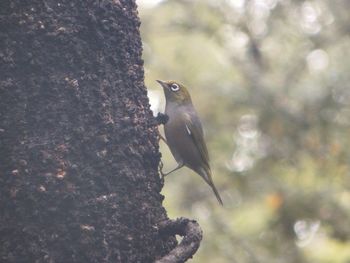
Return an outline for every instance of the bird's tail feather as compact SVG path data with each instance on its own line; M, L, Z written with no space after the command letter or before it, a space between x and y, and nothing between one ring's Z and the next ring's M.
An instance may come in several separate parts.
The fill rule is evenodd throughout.
M200 174L202 177L206 182L212 189L219 203L223 206L223 202L220 195L213 182L210 169L207 169L201 168L201 172Z

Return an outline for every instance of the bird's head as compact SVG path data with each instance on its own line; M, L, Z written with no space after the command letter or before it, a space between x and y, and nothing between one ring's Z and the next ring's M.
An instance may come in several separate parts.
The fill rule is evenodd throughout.
M191 98L189 92L188 92L186 87L179 83L174 81L165 81L157 80L158 83L162 86L164 90L165 96L167 102L171 102L179 104L182 104L191 103Z

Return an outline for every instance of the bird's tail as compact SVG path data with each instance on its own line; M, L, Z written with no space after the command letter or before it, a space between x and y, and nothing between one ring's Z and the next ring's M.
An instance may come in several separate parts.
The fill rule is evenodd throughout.
M212 189L219 203L223 206L223 202L218 191L215 186L212 179L211 172L210 168L206 169L202 168L201 167L200 174L202 177Z

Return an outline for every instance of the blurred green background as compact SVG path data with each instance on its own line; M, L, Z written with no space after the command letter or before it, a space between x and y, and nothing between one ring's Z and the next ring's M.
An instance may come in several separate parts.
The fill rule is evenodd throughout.
M141 22L146 83L154 112L163 111L164 105L163 91L154 80L176 80L188 87L195 105L202 119L210 154L214 180L225 204L224 208L219 205L211 190L201 178L186 167L166 177L164 190L165 206L171 218L183 216L198 220L204 232L204 238L198 252L190 262L215 263L238 262L301 263L305 262L336 263L350 263L350 176L349 169L350 139L350 0L319 0L315 1L267 0L137 0ZM167 171L175 166L175 162L166 146L162 143L163 162Z

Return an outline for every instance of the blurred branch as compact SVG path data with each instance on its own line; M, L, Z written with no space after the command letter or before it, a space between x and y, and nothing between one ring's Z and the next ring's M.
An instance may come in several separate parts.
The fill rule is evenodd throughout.
M195 253L199 247L200 243L202 239L202 231L199 225L196 221L185 218L180 218L175 220L168 220L163 222L158 225L160 234L164 236L180 235L184 237L180 244L176 247L168 254L155 262L157 263L181 263L192 257Z

